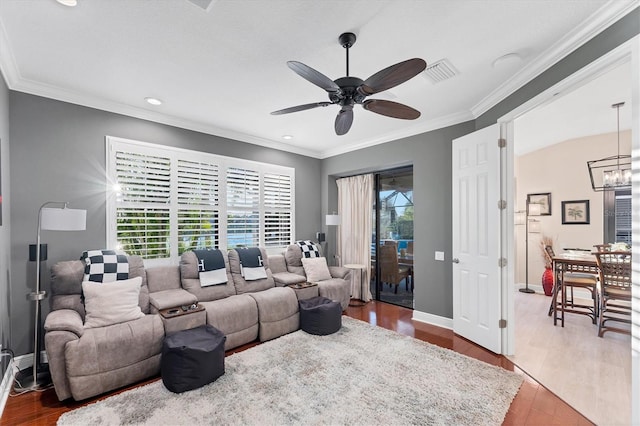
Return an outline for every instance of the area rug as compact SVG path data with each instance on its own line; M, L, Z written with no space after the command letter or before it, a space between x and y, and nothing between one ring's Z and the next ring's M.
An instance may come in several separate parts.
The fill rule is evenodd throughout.
M288 425L293 424L316 425L390 425L409 424L432 425L500 425L523 380L520 375L427 343L343 315L343 326L339 332L326 336L310 335L300 330L227 357L225 361L226 373L216 381L199 389L179 394L171 393L158 381L105 399L61 415L58 425L181 425L207 424L226 425Z

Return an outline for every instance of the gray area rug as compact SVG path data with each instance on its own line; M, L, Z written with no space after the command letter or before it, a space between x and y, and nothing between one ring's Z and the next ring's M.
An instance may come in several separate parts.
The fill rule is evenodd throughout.
M58 425L105 425L128 424L152 425L205 424L279 425L287 424L385 425L408 424L435 425L500 425L523 380L520 375L427 343L343 315L343 328L330 336L313 336L301 330L227 357L225 374L213 383L193 391L177 394L170 393L160 381L113 396L61 415Z

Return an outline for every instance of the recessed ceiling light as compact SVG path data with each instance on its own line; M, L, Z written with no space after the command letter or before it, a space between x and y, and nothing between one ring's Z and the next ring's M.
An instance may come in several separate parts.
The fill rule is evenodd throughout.
M282 138L286 140L290 140L294 138L293 137L292 135L283 135Z
M509 66L513 65L522 61L522 56L517 53L508 53L496 59L492 62L492 67L495 68L500 67Z
M77 0L55 0L59 3L66 6L71 7L75 7L77 4Z
M151 97L146 97L145 100L148 103L152 105L157 106L161 105L163 102L159 99Z

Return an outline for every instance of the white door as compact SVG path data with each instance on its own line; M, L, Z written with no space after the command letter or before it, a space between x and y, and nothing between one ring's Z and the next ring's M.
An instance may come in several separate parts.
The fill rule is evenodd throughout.
M499 263L500 255L500 210L498 205L500 198L500 170L499 125L496 124L453 141L452 197L453 201L453 322L454 332L496 353L501 353L501 331L499 325L501 314L501 268Z

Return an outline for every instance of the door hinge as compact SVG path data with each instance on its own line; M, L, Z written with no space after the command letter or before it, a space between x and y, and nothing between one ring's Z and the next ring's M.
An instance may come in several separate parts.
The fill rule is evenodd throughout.
M499 138L498 141L498 147L501 148L505 148L506 146L506 139L502 138Z
M500 319L498 325L500 329L503 329L507 327L507 320L503 319Z
M505 200L499 200L497 204L498 204L498 209L502 210L506 209L507 205L507 201Z
M499 259L498 262L499 267L506 267L507 265L507 259L503 257Z

